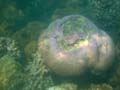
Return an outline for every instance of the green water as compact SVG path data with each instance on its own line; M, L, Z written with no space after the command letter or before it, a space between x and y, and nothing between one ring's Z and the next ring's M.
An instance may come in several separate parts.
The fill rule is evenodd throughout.
M0 0L0 90L120 90L120 57L119 59L120 53L120 1L118 0ZM62 76L57 75L43 63L44 60L41 55L37 52L38 50L38 44L39 38L43 33L50 23L59 18L61 18L68 15L75 15L73 14L82 15L84 16L93 22L97 27L105 31L113 40L115 44L115 53L114 62L112 66L105 72L99 75L93 75L89 74L89 69L88 71L85 75L69 77L69 76L64 77Z

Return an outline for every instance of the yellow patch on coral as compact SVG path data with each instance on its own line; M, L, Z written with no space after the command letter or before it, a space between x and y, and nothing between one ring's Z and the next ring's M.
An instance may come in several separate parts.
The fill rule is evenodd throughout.
M75 44L74 47L77 48L87 45L88 45L88 40L80 40L82 41L77 41L79 42Z

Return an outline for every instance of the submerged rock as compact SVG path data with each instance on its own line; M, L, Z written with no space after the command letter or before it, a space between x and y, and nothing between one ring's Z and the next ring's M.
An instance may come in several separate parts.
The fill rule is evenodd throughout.
M114 51L114 46L113 42L107 33L106 33L95 26L91 21L84 17L80 15L71 15L57 20L51 23L48 28L41 36L39 42L39 50L42 55L42 56L44 59L45 64L48 65L49 68L57 74L65 76L80 75L84 74L87 70L90 70L90 72L97 73L104 71L106 71L111 65L113 61Z

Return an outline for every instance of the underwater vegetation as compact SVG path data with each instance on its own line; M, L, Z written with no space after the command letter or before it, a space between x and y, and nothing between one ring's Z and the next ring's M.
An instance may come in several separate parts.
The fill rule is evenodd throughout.
M91 90L120 90L120 1L118 0L0 0L0 90ZM62 19L66 16L75 15L81 15L89 19L90 23L91 21L90 27L93 22L97 27L103 31L99 30L100 36L106 37L106 35L112 39L114 43L115 55L113 61L111 60L113 65L109 68L110 65L105 65L106 69L110 69L101 75L97 74L99 72L98 68L95 70L96 66L90 68L94 69L94 71L88 70L94 74L96 73L98 76L93 76L92 79L90 74L85 74L86 78L78 76L70 77L64 77L57 75L52 71L55 71L46 64L40 50L38 52L39 39L44 36L42 35L52 28L53 30L51 34L55 33L54 26L55 21L58 20L57 27L60 20L61 21L67 21ZM87 36L94 35L85 32L83 36L78 37L74 32L68 32L73 30L72 29L73 26L76 30L79 25L79 21L77 27L74 27L74 24L67 22L63 27L68 29L68 30L64 30L65 36L75 37L74 38L62 37L58 37L60 41L59 45L63 51L67 53L72 52L77 49L81 46L82 48L89 41L85 40L81 40L80 38L88 38ZM91 78L89 80L82 80L87 78ZM70 35L70 33L74 33L74 36ZM77 19L73 21L77 23ZM75 56L72 53L71 57ZM106 42L110 43L109 40ZM63 40L65 42L60 42ZM92 46L97 46L96 44ZM72 65L67 65L70 67ZM102 71L104 68L102 66ZM102 77L107 76L104 78ZM96 49L93 50L96 51ZM47 54L44 55L47 56ZM100 69L101 72L101 66ZM70 23L70 28L69 26ZM93 31L94 33L94 28ZM51 36L53 35L48 35ZM69 48L68 46L69 43ZM109 57L109 52L108 55ZM53 56L55 55L50 55ZM106 64L101 64L104 65Z
M4 55L1 59L0 57L0 89L3 90L20 90L21 87L17 87L21 85L22 85L23 81L22 83L22 72L21 65L17 62L15 58L10 56L5 55L5 57Z
M91 84L89 88L91 90L114 90L110 85L103 83L105 84L99 85Z
M21 57L20 50L18 49L16 41L10 38L6 37L0 37L0 57L3 57L5 55L12 56L10 57L20 58Z
M23 73L21 66L20 60L21 56L20 50L18 49L16 41L11 39L12 38L4 37L0 37L0 89L3 90L17 90L15 89L19 90L22 88L20 87L18 88L19 85L22 85L23 81L21 80L23 80L23 76L22 71ZM11 84L12 82L12 86Z
M78 88L78 86L76 84L72 83L64 83L62 84L53 86L47 89L50 90L77 90Z
M50 74L49 75L49 70L47 68L44 64L40 54L37 53L31 56L33 56L32 60L33 59L27 66L25 72L26 70L26 76L25 74L26 79L25 86L23 89L24 90L46 90L51 86L54 84Z

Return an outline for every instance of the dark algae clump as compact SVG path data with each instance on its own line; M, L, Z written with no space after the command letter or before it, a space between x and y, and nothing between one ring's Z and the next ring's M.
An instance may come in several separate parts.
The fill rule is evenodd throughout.
M0 90L120 90L120 0L0 0Z

